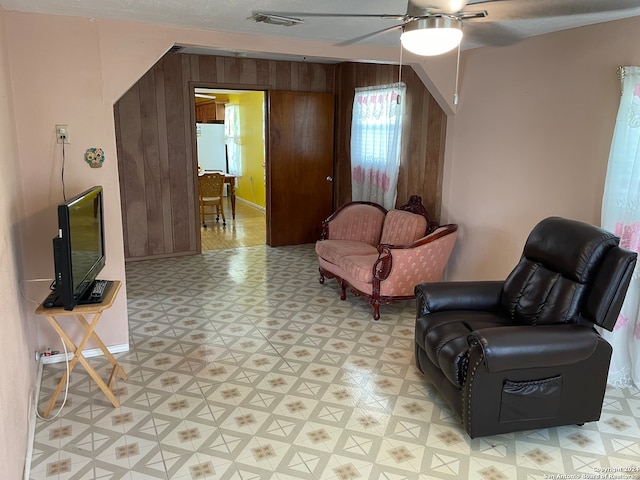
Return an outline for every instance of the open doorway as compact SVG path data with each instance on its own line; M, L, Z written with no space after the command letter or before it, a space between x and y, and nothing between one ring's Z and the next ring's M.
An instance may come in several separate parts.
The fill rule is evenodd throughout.
M201 251L216 250L266 244L266 182L265 167L266 161L265 128L266 124L265 91L234 90L194 86L193 100L195 105L195 154L200 178L218 172L225 173L227 184L221 201L226 222L216 214L216 207L199 204Z

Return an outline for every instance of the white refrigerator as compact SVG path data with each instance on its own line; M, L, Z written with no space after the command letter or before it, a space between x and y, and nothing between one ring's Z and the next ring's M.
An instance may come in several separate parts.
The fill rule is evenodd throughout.
M202 123L196 123L197 153L198 163L204 171L221 171L227 173L224 128L224 124Z

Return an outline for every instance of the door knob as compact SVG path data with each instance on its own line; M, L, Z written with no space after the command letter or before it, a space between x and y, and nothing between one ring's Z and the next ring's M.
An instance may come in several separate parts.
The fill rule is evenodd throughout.
M333 181L333 178L331 176L327 176L326 179L326 181L331 182Z

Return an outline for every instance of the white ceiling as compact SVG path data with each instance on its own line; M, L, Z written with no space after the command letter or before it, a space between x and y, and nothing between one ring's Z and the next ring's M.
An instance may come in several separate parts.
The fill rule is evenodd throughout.
M398 20L376 18L306 17L301 13L396 14L401 15L407 12L407 0L316 0L312 2L297 0L37 0L0 0L0 5L6 10L98 18L118 19L239 33L282 36L294 39L308 39L339 43L399 24ZM597 23L621 19L640 15L640 0L498 0L492 1L470 0L465 10L487 10L489 14L485 19L471 19L464 22L463 50L488 45L508 45L526 37ZM257 23L246 18L257 12L298 12L305 23L290 27ZM399 29L364 40L365 44L391 46L399 45ZM436 5L459 0L412 0L417 3Z

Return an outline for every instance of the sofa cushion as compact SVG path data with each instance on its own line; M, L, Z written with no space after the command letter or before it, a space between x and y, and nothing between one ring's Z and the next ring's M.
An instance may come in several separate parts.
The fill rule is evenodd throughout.
M378 255L377 250L375 254L361 255L350 255L343 258L341 266L348 278L363 282L370 284L373 282L373 265L377 260L379 255Z
M353 204L342 210L328 225L328 238L346 240L361 241L373 246L377 246L379 242L383 224L385 217L385 213L375 206L366 204Z
M377 248L367 243L353 240L321 240L316 243L315 249L318 256L331 263L342 266L342 264L344 257L355 255L368 255L373 254L377 257L378 253Z
M399 210L390 210L385 217L380 243L384 244L399 245L410 244L424 236L427 228L427 219L421 215Z

